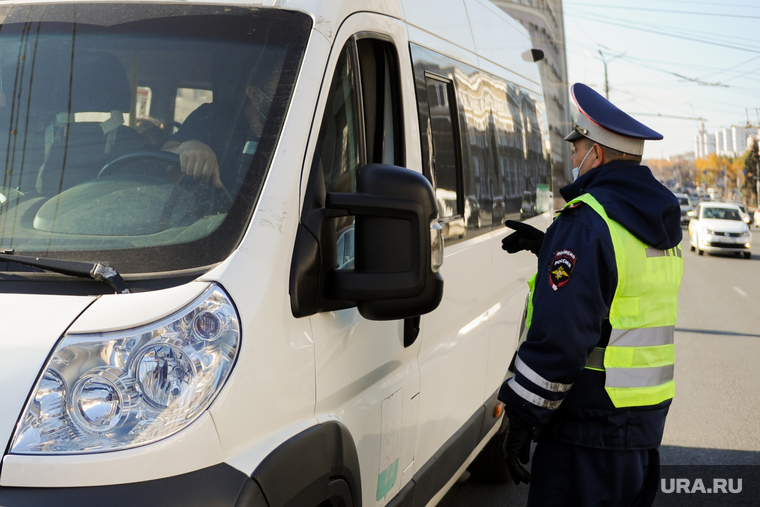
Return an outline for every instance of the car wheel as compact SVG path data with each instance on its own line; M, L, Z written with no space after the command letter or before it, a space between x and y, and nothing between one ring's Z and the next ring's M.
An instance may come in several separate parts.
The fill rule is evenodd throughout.
M744 258L747 259L751 259L751 252L744 252L743 255Z
M695 249L694 245L690 245L690 251L694 252L695 250Z

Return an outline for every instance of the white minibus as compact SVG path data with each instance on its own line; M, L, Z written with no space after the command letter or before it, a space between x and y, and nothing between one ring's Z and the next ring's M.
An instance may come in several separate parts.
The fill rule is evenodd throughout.
M539 78L540 52L532 47L528 30L487 0L266 0L142 1L8 0L0 3L0 161L0 439L4 444L0 473L0 505L7 507L68 506L366 507L435 505L466 470L480 480L507 481L501 448L506 422L496 395L515 353L534 256L526 252L510 256L501 250L505 219L525 220L544 230L551 221L551 161L546 107Z

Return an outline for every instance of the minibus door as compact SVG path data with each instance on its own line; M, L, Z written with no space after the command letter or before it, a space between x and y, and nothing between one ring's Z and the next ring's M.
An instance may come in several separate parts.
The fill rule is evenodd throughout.
M397 320L368 320L354 307L318 313L310 317L315 342L317 399L316 414L321 421L335 419L346 425L356 444L361 468L363 501L367 504L380 505L387 503L411 477L413 469L420 387L418 330L420 317ZM403 122L400 113L401 68L410 83L412 78L409 55L396 49L404 46L405 29L397 20L362 12L349 18L338 33L322 90L329 90L322 115L316 119L314 131L319 132L310 171L319 171L322 178L327 192L350 193L357 191L357 175L367 163L404 166ZM337 241L337 272L354 270L355 219L352 215L333 219ZM373 36L373 31L378 25L384 28L381 36Z

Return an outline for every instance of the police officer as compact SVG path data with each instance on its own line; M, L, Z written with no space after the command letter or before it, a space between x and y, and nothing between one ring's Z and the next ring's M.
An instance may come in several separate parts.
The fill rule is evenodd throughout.
M640 165L645 140L663 139L661 135L629 116L584 84L575 84L570 89L580 114L566 140L572 143L575 182L559 190L568 203L545 234L520 222L506 222L517 231L503 239L503 248L511 253L524 249L538 255L538 273L528 282L531 288L527 316L527 336L515 358L515 375L502 385L498 398L505 403L509 424L505 445L507 467L515 483L530 482L531 474L518 463L528 463L531 440L536 442L528 506L651 506L659 483L659 447L668 410L674 394L673 368L674 362L673 342L678 292L683 269L679 204L674 195L654 178L649 168Z

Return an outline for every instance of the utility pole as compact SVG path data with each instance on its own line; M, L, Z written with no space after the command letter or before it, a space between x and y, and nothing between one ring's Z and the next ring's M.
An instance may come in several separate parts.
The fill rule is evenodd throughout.
M605 98L609 101L609 88L608 75L607 64L610 63L616 59L624 56L627 53L625 52L615 56L608 60L605 59L604 53L600 50L598 50L601 57L602 61L604 65L605 90Z

